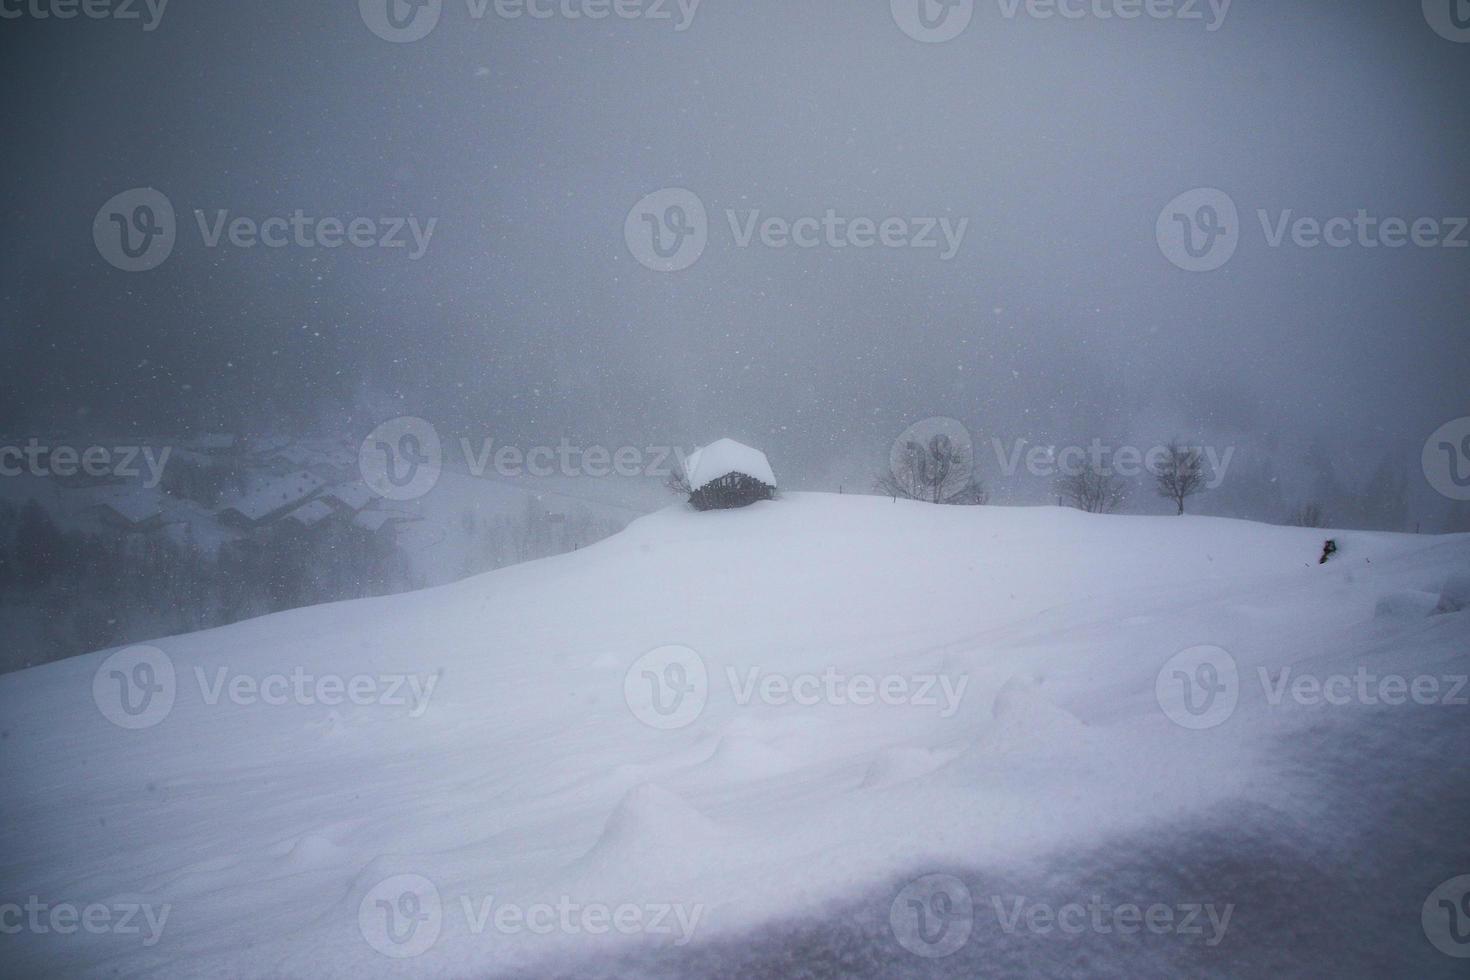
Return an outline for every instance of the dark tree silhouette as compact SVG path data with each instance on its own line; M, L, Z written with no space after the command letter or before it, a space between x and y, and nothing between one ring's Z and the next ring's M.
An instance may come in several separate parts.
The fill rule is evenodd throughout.
M1165 449L1164 458L1155 476L1158 495L1175 502L1178 515L1184 515L1186 499L1202 491L1205 483L1201 453L1198 448L1181 446L1177 441L1171 441Z
M1117 476L1091 463L1076 473L1063 475L1056 482L1056 492L1072 506L1091 513L1110 513L1116 511L1126 496L1127 488L1125 483Z

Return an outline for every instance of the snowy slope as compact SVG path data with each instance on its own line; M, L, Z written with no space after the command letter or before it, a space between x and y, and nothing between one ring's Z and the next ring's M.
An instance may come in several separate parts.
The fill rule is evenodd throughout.
M6 803L0 899L169 907L158 936L23 931L0 938L8 973L326 977L689 972L788 975L780 958L836 935L825 972L888 975L980 971L988 961L1055 975L1137 975L1185 970L1314 969L1365 944L1423 976L1455 972L1420 930L1420 903L1439 882L1470 871L1464 839L1466 706L1271 704L1257 668L1326 677L1368 666L1377 674L1453 677L1470 671L1470 612L1456 611L1445 581L1470 565L1470 539L1343 532L1332 563L1316 564L1325 532L1215 519L1102 517L1049 508L941 508L871 497L792 494L736 512L660 511L593 548L406 595L298 610L157 643L177 677L173 707L150 728L119 728L104 652L0 677L0 771ZM1183 936L1078 940L997 930L985 881L1082 898L1117 887L1141 904L1173 896L1183 868L1225 869L1188 878L1194 901L1242 904L1218 945ZM938 870L961 876L974 892L975 937L951 960L917 955L894 940L888 904L907 879ZM1191 729L1157 683L1176 653L1205 643L1227 650L1239 670L1238 705L1212 727ZM249 691L210 698L213 684L294 674L388 687L401 674L410 704L265 703ZM495 908L558 904L674 908L668 932L496 926ZM1307 944L1281 907L1266 908L1258 867L1307 915L1334 901L1329 933L1359 939ZM752 669L822 693L815 704L792 703L779 686L740 703ZM774 967L738 938L787 922L819 931L769 939ZM653 709L651 676L693 685L689 698ZM888 703L857 705L863 677L890 686ZM1350 848L1351 877L1320 857ZM1391 803L1398 826L1365 828ZM1257 862L1264 841L1282 853ZM1399 888L1361 888L1380 876ZM1339 805L1346 786L1361 805Z

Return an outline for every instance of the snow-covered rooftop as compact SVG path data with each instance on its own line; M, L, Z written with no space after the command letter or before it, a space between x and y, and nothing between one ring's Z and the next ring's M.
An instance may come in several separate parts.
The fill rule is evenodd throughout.
M363 510L374 498L375 494L366 484L360 481L350 481L330 487L323 495L327 499L337 502L354 511Z
M692 491L731 473L740 473L774 487L777 483L765 453L728 438L723 438L694 451L685 459L685 471Z
M374 510L358 512L353 519L353 525L362 529L376 532L390 521L402 517L400 515L385 511Z
M294 502L301 501L321 488L324 482L321 478L306 471L296 471L283 476L268 479L250 492L234 499L220 510L232 510L253 521L262 519Z
M287 515L287 519L295 521L305 527L312 527L336 512L328 503L320 499L311 501L292 511Z
M124 490L103 495L99 499L99 505L112 511L131 524L140 524L159 516L160 510L158 496L140 488L129 488Z

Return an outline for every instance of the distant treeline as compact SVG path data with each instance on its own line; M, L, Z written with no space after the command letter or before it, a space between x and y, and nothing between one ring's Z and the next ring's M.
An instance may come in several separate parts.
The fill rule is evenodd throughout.
M223 543L213 555L187 536L122 531L63 531L41 503L32 500L19 507L0 501L0 636L7 638L0 659L0 673L104 648L223 625L272 612L319 603L388 594L422 587L407 553L389 535L372 533L347 522L329 522L307 530L286 522L258 530L245 539ZM618 530L617 525L580 515L558 521L530 503L521 516L484 523L467 514L453 531L466 537L462 576L587 545Z

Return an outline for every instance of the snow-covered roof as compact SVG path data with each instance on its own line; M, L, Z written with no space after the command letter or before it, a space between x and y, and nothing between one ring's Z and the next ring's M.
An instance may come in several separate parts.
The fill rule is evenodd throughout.
M318 499L311 501L292 511L287 515L286 519L295 521L305 527L311 527L336 512L331 506L323 500Z
M323 496L328 499L335 501L354 511L359 511L369 504L375 497L374 492L364 483L360 481L350 481L345 483L338 484L328 489Z
M367 530L376 532L390 521L399 519L401 515L386 511L374 510L372 511L362 511L356 514L353 519L354 526Z
M772 486L776 486L775 477L765 454L761 451L727 438L723 438L692 452L685 460L685 471L691 490L695 490L730 473L740 473Z
M110 510L131 524L140 524L159 516L161 511L157 495L140 488L131 488L124 491L104 495L99 500L99 505Z
M292 441L289 437L281 436L276 436L253 440L249 444L249 451L252 455L263 456L277 451L290 445Z
M250 492L232 500L222 511L231 510L252 521L258 521L316 492L325 483L321 478L305 471L297 471L280 477L268 478Z

